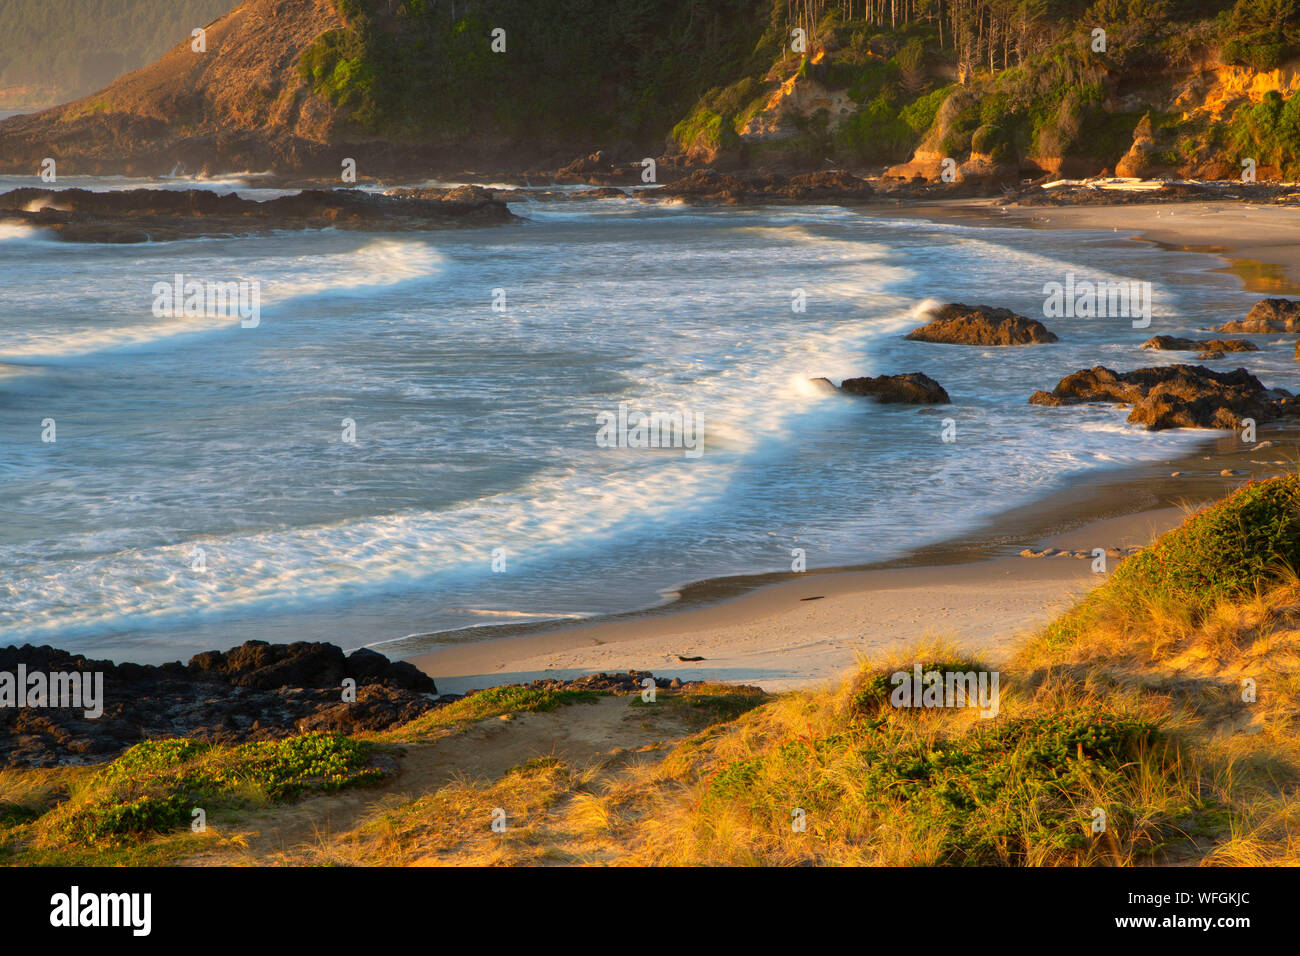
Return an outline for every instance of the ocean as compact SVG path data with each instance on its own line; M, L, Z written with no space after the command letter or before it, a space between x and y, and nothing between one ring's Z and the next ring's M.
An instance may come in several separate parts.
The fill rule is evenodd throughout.
M838 207L698 208L625 200L511 204L524 223L500 228L388 234L327 231L125 245L62 243L25 227L0 226L0 631L4 643L45 643L113 660L168 661L250 640L324 640L401 655L427 647L427 635L479 625L587 617L665 603L687 582L725 575L788 571L801 553L809 569L884 560L961 533L997 512L1062 489L1086 471L1172 457L1207 432L1147 432L1125 424L1121 408L1033 408L1026 399L1076 369L1102 364L1121 369L1191 360L1189 354L1140 351L1151 334L1189 334L1244 314L1256 299L1203 255L1163 251L1116 234L967 226ZM1151 282L1153 322L1140 330L1127 318L1043 319L1063 340L1050 346L992 350L905 341L928 301L1000 305L1042 319L1045 283L1079 279ZM176 277L257 284L261 315L253 327L235 316L155 315L155 286ZM952 395L951 407L884 406L822 390L810 378L926 372ZM690 415L701 426L701 449L607 447L597 423L623 405L626 412ZM1294 361L1278 352L1249 360L1266 385L1293 385ZM168 181L261 197L278 194L239 177L216 182ZM60 179L59 187L123 188L138 181ZM2 177L0 189L39 184L34 178Z

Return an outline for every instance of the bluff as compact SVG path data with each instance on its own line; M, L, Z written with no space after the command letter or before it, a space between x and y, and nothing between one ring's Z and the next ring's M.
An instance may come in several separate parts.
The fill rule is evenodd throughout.
M138 173L267 170L337 177L343 158L356 159L361 176L469 172L573 177L575 159L602 157L590 181L610 186L639 184L640 160L655 157L664 183L698 167L804 173L838 167L904 184L957 182L984 191L1046 176L1102 174L1236 179L1246 162L1260 181L1300 176L1300 16L1296 0L1058 0L1013 5L997 0L861 0L573 0L551 5L525 0L246 0L206 28L206 52L194 52L189 40L92 95L47 111L0 122L0 171L35 173L44 157L56 158L60 172Z

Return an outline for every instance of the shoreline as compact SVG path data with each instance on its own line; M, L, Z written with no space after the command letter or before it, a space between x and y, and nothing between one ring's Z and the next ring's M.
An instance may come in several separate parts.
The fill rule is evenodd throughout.
M1230 435L1216 435L1181 457L1125 468L1104 470L1028 504L992 516L976 531L912 551L904 558L868 565L811 569L806 572L705 579L682 588L677 602L589 620L489 626L493 637L456 641L484 627L438 633L442 646L400 656L437 680L440 690L453 693L550 678L569 679L597 671L649 670L660 676L748 683L773 691L819 686L853 666L859 653L879 654L927 637L948 637L964 648L1000 661L1023 633L1047 622L1103 578L1091 572L1091 561L1066 556L1026 558L1019 551L1046 547L1083 551L1140 546L1180 523L1185 514L1249 481L1294 470L1300 458L1300 427L1261 429L1260 439L1275 444L1256 453Z
M1285 424L1260 427L1259 440L1276 444L1256 453L1233 433L1213 432L1178 457L1086 475L1028 504L992 515L974 530L911 551L891 561L787 573L717 577L688 583L668 603L588 620L481 626L415 636L387 643L389 647L423 639L438 646L401 655L453 692L600 670L651 670L660 675L757 683L769 691L816 685L852 666L858 651L878 652L937 633L934 624L970 649L996 654L1027 629L1043 624L1088 588L1091 562L1065 557L1030 559L1015 555L1022 548L1063 547L1077 549L1141 545L1180 522L1184 508L1221 497L1243 482L1295 469L1300 457L1300 425ZM1170 250L1214 255L1227 263L1211 270L1236 275L1246 289L1276 295L1300 290L1300 209L1244 207L1239 203L1158 203L1109 206L995 206L988 199L901 204L890 213L967 224L1112 231ZM916 614L920 601L964 594L969 599L953 608L935 608L927 623ZM1225 207L1239 207L1233 220L1246 238L1227 245L1218 234ZM1154 229L1129 224L1152 207L1179 213ZM852 601L873 593L879 617L867 626ZM882 632L898 625L911 612L912 631L886 639ZM1002 595L1000 601L970 599L983 588ZM803 639L790 644L790 634L802 630ZM1252 275L1269 281L1264 288L1252 282ZM810 628L826 636L807 639Z

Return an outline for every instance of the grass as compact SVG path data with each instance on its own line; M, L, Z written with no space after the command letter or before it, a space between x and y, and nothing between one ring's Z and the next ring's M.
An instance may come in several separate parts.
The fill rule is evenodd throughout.
M118 851L162 836L166 838L189 825L199 809L206 815L288 801L307 792L328 792L381 779L384 772L370 765L371 746L337 735L311 733L279 740L224 746L183 739L155 740L135 745L115 760L96 769L65 771L59 775L14 771L5 772L3 805L9 809L1 825L8 847L21 846L20 860L94 857L97 851Z
M642 700L639 696L633 698L630 703L633 708L666 708L685 712L690 723L706 726L733 720L764 702L765 695L754 689L742 686L705 682L686 686L679 692L667 695L657 693L653 703Z
M608 693L603 691L564 689L545 689L516 686L506 686L480 691L446 706L432 710L400 727L374 736L377 741L414 742L438 737L484 720L528 712L550 712L560 707L580 703L594 703Z
M882 665L867 665L835 691L783 694L732 723L683 742L659 764L632 774L606 791L607 814L627 822L628 853L644 862L679 865L797 865L1080 864L1145 860L1183 834L1186 818L1210 811L1155 716L1087 697L1004 689L1000 717L986 721L973 709L906 710L893 708L875 692L882 677L912 664L903 658ZM1106 812L1107 834L1093 836L1091 826L1097 806ZM944 648L932 648L923 656L944 658Z
M1300 475L1247 484L1219 504L1189 517L1183 524L1117 568L1105 585L1091 592L1087 599L1048 627L1042 639L1049 644L1074 642L1104 621L1143 620L1153 617L1173 618L1191 627L1221 600L1252 595L1262 585L1292 574L1300 562Z
M1297 865L1300 859L1300 581L1292 569L1300 542L1300 477L1254 483L1195 515L1113 571L1108 581L1000 664L997 714L983 717L979 706L902 707L892 698L896 671L988 671L989 664L943 644L923 645L887 660L866 660L836 688L774 695L720 683L659 691L652 705L634 693L593 713L604 739L586 760L547 752L482 777L387 787L338 830L286 850L275 861L313 864L906 865ZM511 687L480 692L363 743L315 734L272 744L220 747L189 741L161 741L137 747L103 768L0 772L0 854L13 863L164 862L198 854L207 862L236 861L183 827L195 804L226 814L231 832L250 808L265 817L299 793L334 790L377 778L365 757L383 739L436 755L442 740L491 720L526 712L556 712L555 723L524 725L564 730L564 707L612 698L598 692ZM510 743L513 726L476 738L486 747Z

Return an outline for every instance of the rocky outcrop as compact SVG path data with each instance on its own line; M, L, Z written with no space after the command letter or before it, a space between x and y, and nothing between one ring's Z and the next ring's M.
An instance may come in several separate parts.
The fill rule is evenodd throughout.
M881 403L926 404L951 404L947 391L936 381L922 373L915 372L888 376L850 378L843 381L839 389L848 394L874 397Z
M67 241L126 243L213 236L258 234L275 230L335 228L374 231L411 231L500 224L516 220L504 202L473 186L436 198L378 195L350 189L306 191L261 202L202 189L183 190L139 189L98 192L76 189L59 190L19 188L0 195L0 221L14 221L46 229Z
M868 182L843 171L829 171L789 176L766 174L744 176L728 175L710 169L697 171L669 184L639 191L637 196L644 201L679 200L701 205L771 204L820 202L856 202L868 200L874 196L874 189Z
M191 737L225 743L279 738L310 729L346 731L375 730L410 720L436 705L434 681L407 662L394 662L365 648L346 656L335 644L300 642L284 646L251 641L229 651L199 653L187 665L177 662L156 666L93 660L46 646L0 648L0 672L15 675L21 673L103 675L102 716L86 717L86 708L0 706L0 766L50 766L107 760L141 740L160 737ZM343 680L357 682L356 703L343 701Z
M1019 315L1007 309L984 306L972 306L951 302L930 313L934 318L927 324L910 332L906 337L910 340L936 343L987 346L1004 346L1049 343L1058 341L1057 336L1045 328L1042 323Z
M1252 342L1245 340L1220 339L1196 340L1158 334L1142 344L1142 349L1170 351L1194 351L1198 353L1197 359L1201 361L1223 359L1227 354L1258 351L1258 347Z
M627 177L620 177L618 171L610 157L603 150L598 150L593 153L575 160L557 171L555 178L556 184L610 184Z
M1256 303L1244 320L1226 323L1213 331L1222 333L1281 332L1289 333L1300 332L1300 302L1279 298L1269 298Z
M1142 117L1134 131L1133 141L1129 149L1115 165L1115 176L1150 179L1174 174L1178 171L1164 160L1169 150L1158 143L1153 129L1149 112Z
M1127 421L1155 430L1176 427L1236 429L1245 417L1260 422L1295 413L1296 403L1290 392L1280 389L1268 389L1244 368L1220 373L1200 366L1175 365L1161 368L1144 368L1121 374L1103 366L1079 371L1061 380L1051 392L1037 391L1028 399L1031 405L1058 406L1097 402L1116 403L1133 406Z
M804 70L783 80L779 87L769 93L761 105L751 113L737 131L741 143L751 147L799 140L804 136L808 121L819 115L825 116L826 130L833 133L860 108L846 89L836 89L826 85L826 55L824 50L818 50L809 59Z

